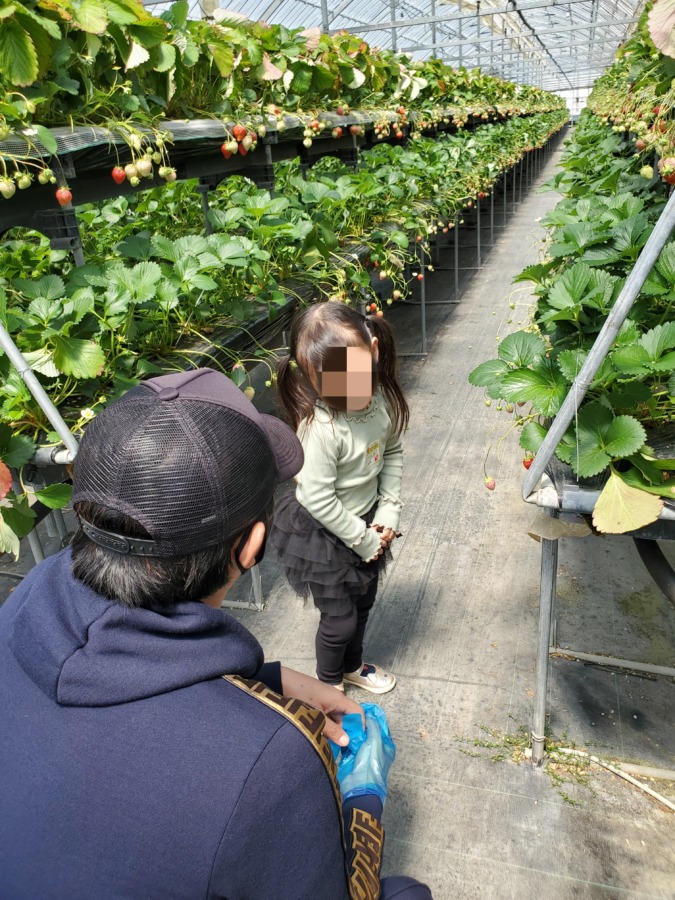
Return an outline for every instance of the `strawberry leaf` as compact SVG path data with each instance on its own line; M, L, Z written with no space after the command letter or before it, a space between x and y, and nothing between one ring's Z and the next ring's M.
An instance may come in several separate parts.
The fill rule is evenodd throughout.
M54 362L61 373L84 379L96 377L104 367L105 359L102 348L93 341L59 335L52 338L54 347Z
M83 31L95 34L102 34L106 29L108 22L108 15L103 0L84 0L75 8L74 19Z
M0 29L0 76L4 76L9 83L20 87L32 84L38 76L38 60L35 47L29 35L20 25L16 19L12 18L2 22Z
M642 425L633 417L626 415L615 417L604 434L604 451L614 458L627 457L638 451L646 441L646 434Z
M525 450L535 453L538 451L547 433L546 429L538 423L534 422L529 422L522 430L520 438L520 446Z
M18 561L20 549L20 541L16 534L5 520L5 514L11 511L6 509L0 509L0 552L12 554Z
M48 486L42 490L35 492L36 499L46 506L51 509L60 509L70 502L72 495L72 485L68 484L57 483Z
M567 393L568 385L562 375L552 364L550 360L540 360L535 369L527 369L519 368L508 373L502 379L500 389L502 397L507 400L531 402L534 408L544 416L553 416L558 412Z
M556 361L561 372L568 382L572 383L581 369L588 355L587 351L579 349L562 351L558 356Z
M511 370L507 363L501 360L489 360L476 367L470 374L468 380L472 385L480 387L487 387L501 382L501 378Z
M648 16L648 30L654 44L663 54L675 58L675 0L656 0Z
M517 367L526 367L531 365L538 359L544 356L546 352L546 345L542 338L534 334L522 330L509 335L501 342L498 352L499 358Z
M613 470L595 506L593 513L593 523L597 530L604 533L623 534L643 527L657 520L663 507L663 500L627 483Z
M27 435L19 434L15 434L11 436L7 449L2 452L2 457L6 465L16 469L20 468L31 460L35 453L36 445Z

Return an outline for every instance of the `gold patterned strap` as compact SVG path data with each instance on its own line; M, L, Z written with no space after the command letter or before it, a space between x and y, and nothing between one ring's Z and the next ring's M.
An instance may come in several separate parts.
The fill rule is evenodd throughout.
M237 675L223 675L225 679L281 714L297 728L311 744L324 764L333 790L341 833L343 849L346 859L347 853L342 812L342 798L337 777L337 766L329 743L323 733L325 717L322 712L294 698L289 698L279 695L260 682L245 679ZM375 900L379 895L379 875L383 844L383 831L378 821L364 810L352 809L350 821L350 833L353 858L347 871L350 900Z
M350 900L376 900L380 892L379 874L383 850L384 832L378 820L365 810L354 808L351 812L349 827L353 857L350 868Z

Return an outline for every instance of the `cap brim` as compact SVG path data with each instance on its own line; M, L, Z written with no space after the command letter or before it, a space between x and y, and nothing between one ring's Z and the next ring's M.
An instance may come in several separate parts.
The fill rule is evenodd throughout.
M259 423L264 429L275 458L279 475L279 481L283 482L293 477L301 470L304 460L304 453L301 443L292 429L278 418L270 415L260 414Z

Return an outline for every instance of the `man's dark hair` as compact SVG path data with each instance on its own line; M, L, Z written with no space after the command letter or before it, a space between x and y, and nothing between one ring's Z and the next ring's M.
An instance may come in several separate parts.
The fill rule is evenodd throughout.
M221 543L180 557L164 558L124 555L97 545L79 528L72 541L73 574L96 593L130 607L151 609L168 608L181 601L200 601L225 585L231 576L231 552L237 538L225 544ZM135 520L122 513L89 501L75 503L75 510L84 520L97 527L132 538L150 538L146 529Z

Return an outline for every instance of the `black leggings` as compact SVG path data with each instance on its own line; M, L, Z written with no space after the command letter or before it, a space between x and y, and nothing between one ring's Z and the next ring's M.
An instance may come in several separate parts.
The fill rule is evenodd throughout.
M330 616L322 612L316 640L317 676L319 680L332 684L342 683L344 673L357 671L363 663L363 639L370 611L375 601L379 582L375 576L366 594L357 600L348 614L336 616Z

